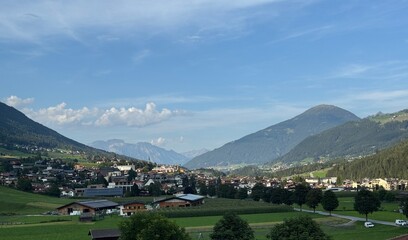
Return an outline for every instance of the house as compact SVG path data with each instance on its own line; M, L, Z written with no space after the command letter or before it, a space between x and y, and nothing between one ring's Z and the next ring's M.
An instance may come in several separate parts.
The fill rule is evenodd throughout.
M119 230L117 229L97 229L93 230L90 230L88 234L88 236L91 236L91 239L94 240L118 240L120 236L121 235Z
M127 173L131 170L135 171L135 165L133 164L131 165L114 165L114 167L115 167L125 174L129 174Z
M97 213L101 213L111 211L116 208L119 204L108 200L95 200L93 201L79 201L70 203L57 208L58 213L61 215L80 215L84 213L91 213L89 214L94 215Z
M132 202L123 203L123 204L119 206L119 214L122 216L130 216L136 213L137 212L146 210L146 207L144 203L139 201L130 201Z
M157 200L152 203L156 208L181 207L186 207L202 205L204 202L204 196L192 194L178 194L174 196L169 198L168 198Z

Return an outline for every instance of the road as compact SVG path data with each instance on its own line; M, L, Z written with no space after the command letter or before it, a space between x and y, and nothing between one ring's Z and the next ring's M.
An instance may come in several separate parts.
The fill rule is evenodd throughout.
M361 221L365 222L366 220L365 218L351 216L336 214L331 213L333 214L330 216L337 217L351 220L352 221ZM397 225L396 224L392 222L382 221L378 220L368 219L368 221L370 221L374 223L379 224L393 226L397 227ZM315 211L317 214L329 216L330 214L326 212L320 211ZM302 212L308 212L313 213L313 211L312 210L308 210L302 209ZM301 210L298 208L294 208L294 210L299 211Z

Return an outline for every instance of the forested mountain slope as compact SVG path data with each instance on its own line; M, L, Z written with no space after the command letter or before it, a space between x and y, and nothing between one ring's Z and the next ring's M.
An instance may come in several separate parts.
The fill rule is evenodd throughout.
M397 178L408 179L408 141L403 141L395 146L381 151L377 154L360 159L355 160L351 162L345 162L337 165L332 168L328 173L329 176L336 176L342 179L350 178L351 179L361 179L365 177L374 178Z

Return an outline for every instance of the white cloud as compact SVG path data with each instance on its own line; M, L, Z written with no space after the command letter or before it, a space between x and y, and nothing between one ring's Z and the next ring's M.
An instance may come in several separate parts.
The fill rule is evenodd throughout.
M331 25L324 25L326 26L317 27L309 29L305 29L290 33L288 35L273 41L270 43L276 43L292 39L303 37L307 35L312 35L315 37L319 38L319 36L324 35L333 30L333 26Z
M34 98L29 98L23 99L13 95L13 96L8 97L5 102L8 105L16 108L23 107L30 104L34 102Z
M156 109L156 105L151 102L147 103L145 109L139 109L134 107L128 108L112 108L106 111L96 120L95 124L98 126L126 125L129 126L141 127L161 122L169 119L175 116L185 114L185 112L176 110L173 111L168 109L164 108L160 111Z
M132 59L133 63L137 64L141 62L145 59L149 57L151 55L151 51L148 49L144 49L140 51L133 55Z
M151 144L153 145L160 146L165 146L167 142L165 138L161 137L159 137L159 138L151 140Z
M400 100L402 98L408 98L408 90L394 90L392 91L377 91L362 93L354 97L358 100L371 101L387 101L391 100L396 101Z
M6 99L6 104L17 108L34 120L47 125L71 125L94 126L102 127L109 126L118 126L141 127L159 123L170 119L176 116L180 116L189 114L185 111L179 110L170 110L165 108L158 110L155 103L151 102L147 103L144 110L135 107L123 108L117 108L113 107L109 109L92 108L84 107L79 109L67 108L67 104L63 102L55 106L53 106L36 110L26 107L35 100L32 98L22 99L16 96L11 96Z
M282 1L278 0L237 0L233 1L223 0L216 1L206 0L193 1L177 0L172 1L162 0L153 1L147 0L132 1L126 0L118 2L93 0L87 1L74 0L69 2L47 1L10 2L3 4L0 10L0 38L4 39L26 41L37 43L42 39L52 36L64 36L82 42L84 37L90 34L97 33L96 38L103 41L110 41L122 38L117 35L130 36L140 35L139 32L149 32L155 34L185 27L193 27L197 29L215 29L221 33L232 26L236 27L248 20L250 13L244 14L243 10Z
M68 124L79 124L86 125L90 123L86 122L91 118L96 116L99 110L95 109L91 110L86 107L77 110L69 108L66 108L67 103L62 103L55 106L41 109L35 112L33 109L23 109L22 111L28 115L31 118L42 123L47 124L67 125Z
M335 74L335 77L338 78L343 77L350 78L359 76L367 72L375 67L375 66L366 65L356 64L351 64L343 68Z

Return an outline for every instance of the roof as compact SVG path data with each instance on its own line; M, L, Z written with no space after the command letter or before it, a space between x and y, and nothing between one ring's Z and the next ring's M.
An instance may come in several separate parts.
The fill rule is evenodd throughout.
M93 238L91 239L107 238L111 238L115 237L119 238L120 236L120 231L117 229L96 229L94 230L90 230L88 234L89 235Z
M160 199L153 202L153 203L157 203L167 201L173 199L178 199L191 202L200 201L198 200L204 199L204 196L192 194L176 194L175 196L168 198Z
M85 188L84 191L83 196L85 197L104 196L122 196L123 194L123 188Z
M79 201L70 203L57 208L58 209L60 209L73 204L77 204L81 205L94 209L105 209L115 207L119 205L120 204L107 200L94 200L92 201Z
M135 200L131 201L125 202L120 205L123 205L124 206L132 204L141 204L145 205L145 203L140 201Z
M176 194L176 196L177 198L189 201L197 201L205 198L204 197L204 196L192 194Z

